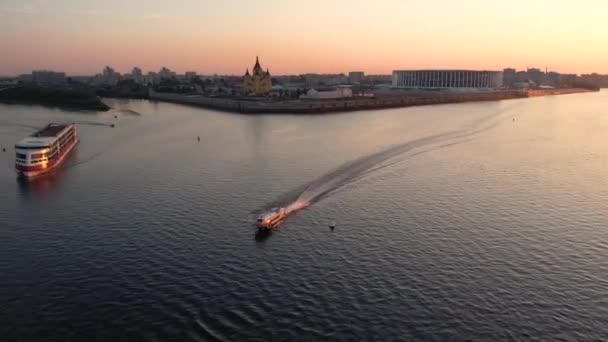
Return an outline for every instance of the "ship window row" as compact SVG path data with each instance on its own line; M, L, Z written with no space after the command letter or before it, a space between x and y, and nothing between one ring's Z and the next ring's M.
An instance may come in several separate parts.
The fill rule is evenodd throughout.
M69 139L68 139L61 141L59 147L63 147L69 143L71 143L72 142L74 138L72 137Z
M71 130L69 131L63 135L60 139L64 138L68 136L73 135L74 132L75 131Z
M43 161L43 159L51 159L57 154L59 150L57 146L55 145L54 144L49 153L35 153L30 155L30 158L31 162L39 161Z
M70 132L66 134L59 139L59 141L64 141L70 139L74 136L73 132Z
M59 140L63 139L71 135L73 135L74 131L72 130L70 130L67 132L59 138Z
M32 149L37 150L45 148L49 148L49 146L22 146L16 145L15 148L20 149L30 150Z
M44 157L49 160L55 157L58 153L61 148L70 143L75 139L74 134L74 130L72 129L50 146L50 150L48 154L42 153L34 153L30 155L30 163L38 163L44 161ZM20 153L16 153L16 158L22 160L24 163L27 159L27 155ZM43 147L26 147L16 146L17 148L24 149L39 149ZM49 148L49 146L46 147Z
M73 134L69 133L61 137L58 141L59 144L62 145L67 141L71 139L73 136Z
M57 151L56 150L52 150L49 154L46 155L46 157L49 161L50 160L57 154Z
M74 139L74 135L69 133L60 138L58 141L53 144L52 150L56 150L64 146L68 143L73 141Z
M60 148L64 146L74 140L73 135L70 139L59 141L53 144L50 148L49 153L36 153L30 154L30 160L35 160L45 158L49 159L53 157L58 153ZM16 153L16 158L26 160L28 155L20 153ZM35 149L39 149L42 147L35 147ZM18 147L21 148L23 147Z

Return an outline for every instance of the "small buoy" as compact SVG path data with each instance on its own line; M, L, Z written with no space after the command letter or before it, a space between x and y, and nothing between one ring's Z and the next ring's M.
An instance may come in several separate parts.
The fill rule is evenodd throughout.
M6 148L1 149L4 151L2 152L6 152Z
M109 125L113 128L115 127L115 124L113 124Z
M114 118L117 118L117 115L114 115Z
M201 142L200 141L200 136L197 136L197 141Z
M331 224L329 227L331 231L332 229L332 232L335 228L335 224Z

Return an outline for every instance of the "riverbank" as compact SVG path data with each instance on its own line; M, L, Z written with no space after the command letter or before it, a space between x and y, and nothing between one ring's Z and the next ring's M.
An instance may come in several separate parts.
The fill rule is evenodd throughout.
M599 91L599 87L597 90L593 90L580 88L565 88L561 89L555 88L557 89L539 89L541 90L533 89L527 91L527 96L530 97L546 96L557 95L564 95L577 93L590 92L595 92Z
M377 109L439 104L486 101L493 101L528 97L590 92L590 90L575 88L568 89L532 90L509 90L470 92L419 91L409 92L396 92L372 98L359 98L332 100L294 100L284 101L221 97L212 97L200 95L189 95L170 93L162 93L151 90L148 97L152 100L156 100L179 103L232 112L253 114L262 113L309 114Z
M15 86L17 87L7 88L0 90L0 103L13 104L31 104L70 109L98 111L106 111L112 108L102 102L100 98L96 96L94 92L83 90L68 88L51 87L29 86Z

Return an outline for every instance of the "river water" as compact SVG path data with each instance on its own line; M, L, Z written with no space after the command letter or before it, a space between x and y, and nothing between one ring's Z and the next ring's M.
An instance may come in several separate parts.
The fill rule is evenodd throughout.
M3 341L78 341L347 340L602 340L608 338L608 91L540 98L405 108L323 115L238 115L173 104L144 101L105 100L115 109L105 113L77 112L31 106L0 105L0 146L8 149L0 154L0 332ZM13 143L49 122L77 122L81 143L59 171L26 184L15 179ZM295 210L271 235L256 235L253 221L258 213L278 204Z

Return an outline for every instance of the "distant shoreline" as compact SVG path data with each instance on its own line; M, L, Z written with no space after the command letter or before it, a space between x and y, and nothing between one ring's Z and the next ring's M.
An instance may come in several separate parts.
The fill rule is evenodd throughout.
M422 93L405 94L378 98L359 98L332 100L301 100L279 101L247 100L205 96L201 95L187 95L171 93L161 93L150 90L149 99L190 105L236 113L255 114L314 114L338 112L343 112L428 105L470 102L493 101L521 98L591 92L592 90L577 88L566 88L564 89L530 90L508 90L481 92L474 92L452 93L436 91L430 91Z
M182 104L234 113L251 114L319 114L417 106L472 102L495 101L511 99L593 92L600 91L581 88L555 89L509 90L466 92L420 91L402 92L376 98L354 98L330 100L299 100L275 101L257 98L245 99L238 99L227 97L213 97L201 95L188 95L173 93L163 93L150 90L148 100L161 101ZM17 87L10 89L0 89L0 103L9 104L38 105L76 110L99 111L106 111L110 109L98 96L77 90L36 87Z
M112 108L103 102L94 93L81 90L70 89L66 89L58 87L22 86L18 86L10 88L0 89L0 103L9 104L42 105L40 106L55 107L69 109L97 111L106 111Z

